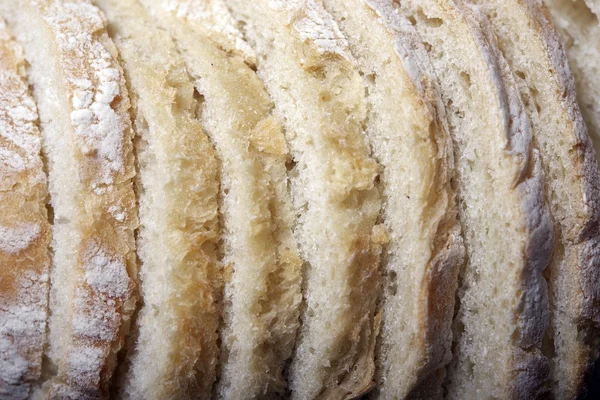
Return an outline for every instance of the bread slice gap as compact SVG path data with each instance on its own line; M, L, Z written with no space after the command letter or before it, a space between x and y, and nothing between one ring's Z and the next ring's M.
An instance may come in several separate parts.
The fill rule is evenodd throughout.
M445 368L451 357L452 333L451 329L458 272L464 260L464 250L457 214L456 195L451 183L454 173L452 140L449 135L444 105L440 97L437 80L427 53L413 26L392 7L392 1L362 0L324 0L325 7L335 18L348 41L353 55L357 58L367 91L368 115L367 133L373 153L382 167L381 178L384 206L382 218L390 239L383 252L384 290L382 312L382 330L377 353L377 394L371 397L402 398L427 394L431 397L440 394ZM434 390L430 392L419 386L423 383Z
M441 93L446 106L454 148L461 225L464 231L468 260L460 274L453 354L444 388L449 399L477 398L483 393L489 398L534 397L544 392L548 370L547 361L540 351L548 317L547 288L542 274L547 265L552 250L552 226L543 193L544 180L538 152L533 146L530 125L506 62L499 54L491 37L475 16L453 0L408 0L393 2L400 12L410 20L423 40L439 79Z
M363 134L366 117L366 102L363 83L346 41L332 18L317 1L232 1L226 2L257 54L258 73L264 81L286 128L286 133L295 164L290 172L291 188L296 212L299 218L295 231L303 256L306 261L303 322L289 373L291 399L358 397L372 387L374 370L374 347L379 323L375 314L380 285L379 267L380 242L385 236L376 222L380 207L380 197L376 183L379 167L369 154L368 144Z
M289 152L279 119L272 114L272 102L252 67L255 61L252 51L235 28L224 4L210 1L143 1L156 21L173 36L184 59L198 94L203 99L201 119L204 127L215 147L220 160L221 196L221 212L223 219L223 262L228 270L225 284L223 324L221 330L222 349L219 364L219 380L215 388L215 398L269 398L285 394L284 366L292 353L298 327L301 299L301 271L302 263L292 231L295 218L287 188L286 167Z
M0 399L23 399L32 397L39 389L41 381L43 352L47 337L46 332L48 313L51 227L46 206L48 187L41 150L41 136L38 126L39 119L38 112L27 82L27 66L21 46L16 43L4 20L0 18L0 210L0 299Z
M221 311L222 269L217 252L220 235L218 211L218 163L215 151L197 118L199 103L195 97L193 84L171 38L158 28L143 6L134 0L94 0L95 4L105 13L109 22L109 33L119 52L132 104L131 113L136 135L135 139L139 179L137 183L140 223L137 239L138 256L140 260L140 296L142 301L118 383L119 399L163 399L203 397L197 393L210 394L214 382L219 351L218 332Z
M132 182L134 171L132 145L133 134L128 113L129 102L122 71L116 59L116 51L106 32L106 19L99 10L85 0L41 0L37 1L2 1L0 7L31 65L29 78L39 110L44 149L48 162L50 195L54 214L49 332L49 358L56 371L44 385L49 397L61 398L106 398L109 383L115 367L116 354L122 346L136 302L136 264L134 230L137 226L136 202Z
M590 139L576 99L575 86L565 53L548 11L540 1L471 0L488 16L498 38L499 45L515 74L521 78L521 94L533 127L534 138L540 149L543 167L548 178L547 193L557 232L557 245L548 272L551 312L547 354L551 357L552 391L556 398L576 398L582 390L584 376L597 356L600 343L600 270L598 260L600 256L600 174Z

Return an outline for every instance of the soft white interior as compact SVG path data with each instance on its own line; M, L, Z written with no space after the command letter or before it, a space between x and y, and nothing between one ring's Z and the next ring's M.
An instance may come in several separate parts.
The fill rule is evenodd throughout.
M215 252L218 239L218 180L217 161L211 145L196 117L197 107L193 85L170 37L158 29L143 7L134 0L96 0L96 4L105 12L110 22L109 32L117 47L127 79L132 105L132 117L136 133L137 159L139 174L138 189L140 224L138 239L138 253L141 263L140 273L142 305L137 318L135 334L130 341L125 369L119 383L122 396L128 398L170 399L175 396L190 395L196 391L209 392L215 379L215 360L218 355L217 336L219 313L220 268Z
M236 18L242 21L246 35L257 54L259 74L264 80L278 112L285 121L287 137L296 166L290 172L293 201L299 219L296 233L304 259L309 263L305 275L305 310L299 340L290 371L290 383L293 398L312 398L323 391L348 393L370 384L373 366L372 345L375 333L372 320L378 285L377 262L369 237L379 210L378 194L373 182L379 168L368 156L368 150L361 132L365 116L364 90L362 80L335 37L331 42L315 40L318 29L311 31L312 23L327 25L327 18L312 20L319 11L314 2L245 2L233 0L227 2ZM288 7L298 7L297 20L289 19Z
M201 17L191 13L167 13L161 4L145 3L161 23L172 33L186 62L198 93L202 98L202 122L216 149L220 160L220 181L221 213L223 220L223 261L229 271L225 291L220 368L220 379L216 389L221 398L261 397L284 393L285 385L283 369L292 352L299 320L301 264L291 232L292 220L290 200L286 188L285 165L287 150L280 123L271 116L271 105L268 95L255 73L240 55L227 53L212 36L222 28L204 25Z
M377 15L375 9L363 0L340 1L326 0L325 4L335 17L348 40L353 54L358 58L367 88L369 115L367 132L373 152L382 166L381 180L384 200L383 221L390 237L383 258L385 281L383 300L383 319L379 353L380 394L381 398L406 397L425 375L442 366L437 359L429 359L430 353L438 353L444 360L444 349L437 347L428 334L434 318L423 305L425 293L430 287L428 270L433 259L440 250L436 245L447 233L448 226L440 227L441 223L452 226L454 198L450 183L452 152L451 141L437 114L438 93L432 84L429 69L418 64L423 60L429 62L424 48L416 47L412 40L419 40L415 32L397 31L387 25L394 15ZM446 330L433 334L442 335L448 349L451 342L450 327L454 297L438 298L437 301L450 303L444 316ZM452 281L458 266L459 259L449 261L448 280L437 284L455 288L457 283ZM380 13L393 9L374 3Z
M459 196L460 216L464 231L468 262L462 273L459 294L460 305L457 316L454 358L448 371L448 398L459 399L484 397L502 398L507 396L516 345L514 335L522 291L527 235L524 224L523 195L513 187L524 167L518 154L513 155L507 151L509 128L506 104L502 100L504 83L489 48L483 48L481 40L452 5L442 1L400 1L402 11L416 27L428 49L441 86L442 96L446 104L455 150Z
M522 80L522 97L532 123L535 140L540 149L547 180L547 196L557 227L558 248L555 252L548 271L552 314L550 335L555 347L546 352L553 357L552 364L553 390L558 399L576 397L588 363L598 345L586 343L585 333L583 295L596 298L598 279L584 270L586 261L581 255L582 232L595 211L588 205L598 202L592 196L598 195L591 191L584 192L584 186L597 184L592 171L583 171L592 160L583 160L580 151L588 146L585 129L580 119L579 110L574 108L575 97L570 84L570 71L559 65L564 61L554 29L542 30L535 19L544 17L528 14L542 11L533 6L525 6L512 1L496 0L483 2L498 37L499 46L516 75ZM567 42L578 83L579 100L594 138L600 125L600 106L597 101L600 96L600 89L596 78L600 72L600 43L597 38L600 31L597 18L582 1L568 2L548 1L553 8L560 7L562 24L571 19L573 37ZM590 336L598 336L597 330ZM593 167L597 175L597 165Z

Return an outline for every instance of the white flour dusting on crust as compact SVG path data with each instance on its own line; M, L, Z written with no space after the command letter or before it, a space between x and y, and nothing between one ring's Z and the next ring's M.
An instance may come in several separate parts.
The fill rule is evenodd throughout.
M222 0L165 0L163 6L166 11L175 12L178 18L184 18L190 21L195 22L205 30L209 37L223 47L225 51L234 52L245 58L250 64L256 64L256 55L253 49L246 43L241 32L236 28L236 24L227 7Z
M110 105L119 97L123 77L112 55L95 36L96 32L103 31L106 23L104 17L97 8L85 2L51 1L32 0L32 4L42 9L41 17L54 33L59 50L61 64L69 87L74 87L71 97L71 102L74 109L71 114L71 121L81 141L79 147L83 155L95 157L99 166L99 175L94 183L98 185L109 185L113 183L114 175L124 172L124 125L121 117Z
M26 249L38 238L41 231L40 223L24 223L14 227L10 227L0 226L0 251L8 253L14 254Z
M284 11L289 12L288 23L293 25L295 29L303 40L313 43L317 49L321 54L332 53L341 56L349 61L353 62L353 57L350 52L348 43L338 26L330 14L325 10L321 4L313 0L271 0L268 6L277 11Z
M49 236L45 234L49 229L44 204L47 193L46 181L40 154L41 146L40 133L36 124L38 117L37 110L26 81L23 52L7 31L5 22L0 18L0 207L3 211L0 215L0 289L0 399L26 399L30 397L32 385L36 384L40 377L43 349L46 337L49 255L48 250Z

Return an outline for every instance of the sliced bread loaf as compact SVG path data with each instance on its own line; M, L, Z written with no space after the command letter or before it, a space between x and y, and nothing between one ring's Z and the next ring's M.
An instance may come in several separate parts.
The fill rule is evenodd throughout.
M597 14L592 13L591 2L586 6L585 0L544 0L550 11L554 22L559 32L569 59L569 65L574 76L578 102L590 136L595 147L596 158L600 157L600 87L598 80L600 69L600 25Z
M374 229L380 206L380 198L376 184L379 167L370 155L362 130L366 120L366 104L363 82L343 36L332 18L318 2L310 0L280 1L259 0L253 1L232 0L227 2L257 53L258 73L263 78L274 101L277 113L283 118L295 165L290 165L291 189L298 220L295 230L303 256L306 261L303 322L289 376L291 397L297 399L354 398L372 387L374 368L374 349L378 326L375 310L380 284L378 266L380 242L385 238L381 228Z
M116 354L122 346L136 302L136 258L133 232L138 223L132 180L134 173L132 142L133 133L128 113L129 102L122 71L117 61L115 49L107 34L105 16L86 0L5 0L0 6L19 42L24 46L26 58L31 65L30 78L38 106L45 153L48 161L49 185L54 216L52 286L50 298L51 316L50 320L49 355L53 371L46 386L53 398L84 399L105 398L116 363Z
M464 251L457 218L457 204L451 182L454 172L452 143L449 135L445 111L438 89L438 83L427 53L416 32L409 22L395 10L390 0L324 0L325 7L332 13L349 43L351 51L357 58L367 91L368 117L367 133L373 153L382 166L381 181L384 204L382 218L390 239L384 248L383 267L385 289L382 299L382 329L377 354L378 398L406 398L422 391L419 384L434 385L439 389L451 356L452 333L451 328L458 271L463 261Z
M214 149L196 116L200 103L194 95L193 83L170 37L158 29L144 8L136 0L94 0L110 20L110 34L120 54L132 103L131 114L137 135L135 139L139 176L137 187L140 209L140 225L137 244L140 267L140 278L142 307L139 311L119 381L120 399L146 399L201 398L197 393L210 393L214 381L218 354L218 326L220 319L220 295L222 279L222 269L218 261L217 244L220 239L218 211L218 165Z
M48 193L47 182L41 155L41 135L37 125L38 121L37 109L28 87L26 73L27 68L22 49L11 36L4 21L0 18L0 210L0 311L0 399L28 399L39 386L42 370L42 358L46 337L50 258L49 247L51 235L46 206Z
M552 361L552 384L554 396L561 399L576 398L582 388L584 374L598 354L600 342L600 230L600 174L587 130L576 101L574 83L560 39L550 21L550 16L540 0L472 0L489 18L498 38L499 46L516 75L520 78L521 94L533 126L534 138L539 146L547 179L547 196L556 225L557 243L548 273L550 293L551 321L546 350Z
M223 3L197 0L165 1L144 1L158 22L172 34L185 60L197 92L202 101L198 112L207 133L214 144L220 160L221 208L224 241L221 249L228 276L225 286L223 325L221 333L222 350L219 365L220 375L215 395L222 399L267 398L284 394L285 384L283 369L292 352L299 322L301 295L301 261L291 229L295 219L287 189L286 166L288 150L280 121L271 113L272 105L266 90L251 67L255 61L250 48L243 41Z
M548 370L547 361L540 350L548 318L547 289L542 273L548 262L552 247L552 227L543 196L543 176L538 153L532 146L530 125L506 62L499 54L492 39L474 16L453 0L408 0L395 2L399 11L411 21L423 40L439 78L442 97L446 104L456 157L460 218L464 232L468 260L460 275L453 355L445 385L449 399L490 398L534 398L543 392Z

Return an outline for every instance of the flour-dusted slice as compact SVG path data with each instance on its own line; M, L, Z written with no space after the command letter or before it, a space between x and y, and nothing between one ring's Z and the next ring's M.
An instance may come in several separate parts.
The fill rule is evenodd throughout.
M560 34L568 57L571 70L574 76L577 98L584 119L594 146L597 160L600 155L600 85L598 79L600 75L600 31L600 24L598 18L600 10L594 15L591 2L587 3L583 0L544 0L550 11L554 22Z
M26 67L22 49L11 36L4 21L0 18L0 211L0 315L0 399L28 399L39 386L42 369L42 357L46 338L47 310L50 258L50 228L46 207L48 191L41 154L41 136L37 125L38 119L37 109L27 84Z
M506 62L499 54L491 36L472 14L452 0L408 0L395 3L401 13L412 22L425 44L440 82L442 97L446 104L456 157L460 218L464 232L468 261L460 275L453 355L445 385L449 399L465 399L485 396L491 398L532 398L544 392L548 369L547 360L541 353L542 340L548 318L547 289L542 273L548 263L552 246L552 227L543 195L543 177L538 152L533 148L530 125Z
M378 390L380 398L403 398L424 390L418 386L424 381L430 387L435 380L439 390L445 373L445 365L450 361L452 337L451 327L458 270L463 260L463 246L457 219L457 205L451 182L454 172L452 143L448 132L445 111L438 89L437 78L432 69L428 55L416 32L407 19L395 11L390 0L324 0L325 7L336 19L358 61L366 83L369 115L367 131L373 152L382 166L381 183L383 188L384 210L382 215L390 240L384 250L383 267L386 279L382 311L382 331L377 355Z
M346 41L332 18L318 2L310 0L284 1L251 1L232 0L227 2L257 54L258 72L265 82L278 113L284 120L288 142L295 162L290 171L292 197L299 219L294 231L306 262L303 322L289 374L291 397L298 399L357 397L372 387L374 368L374 348L379 319L375 315L380 279L378 270L380 243L386 237L381 227L374 229L380 206L380 199L376 183L379 167L370 156L362 127L366 120L366 102L363 83Z
M552 386L555 397L561 399L576 398L582 389L584 374L598 354L600 340L600 177L591 142L577 103L574 83L560 39L550 21L549 13L539 0L472 0L489 18L498 38L499 46L521 83L521 94L533 126L534 138L540 149L544 169L547 177L547 196L556 225L557 245L548 273L550 293L551 315L548 337L548 354L551 358Z
M49 356L54 368L46 387L54 398L106 398L110 379L116 364L116 354L122 346L135 307L136 275L135 245L133 232L137 225L132 179L134 175L131 126L128 112L129 102L122 71L118 64L114 47L107 34L105 16L86 0L19 0L0 3L18 40L24 47L27 61L31 64L30 77L39 110L44 149L48 162L50 195L54 214L53 246L53 265L51 274Z
M215 145L220 161L221 199L221 213L223 220L223 263L227 265L229 277L225 285L224 311L221 335L222 350L219 365L220 377L216 387L216 396L223 399L266 398L284 394L285 386L283 370L292 353L299 323L301 296L301 261L292 232L295 216L287 190L286 165L288 150L280 121L272 113L272 104L262 83L252 68L255 60L250 49L234 26L232 17L223 3L197 0L161 1L144 1L159 24L172 34L192 76L197 93L203 102L199 111L205 130Z
M110 34L119 52L127 82L132 104L131 113L136 133L140 226L138 236L138 255L140 259L140 292L143 305L138 313L134 330L119 378L119 392L124 399L164 399L201 397L198 393L210 393L214 380L218 355L218 327L220 319L220 292L222 284L222 268L218 260L217 245L220 238L218 214L218 164L215 152L197 117L200 101L195 97L193 84L182 59L169 36L159 29L143 7L136 0L94 0L110 21Z

